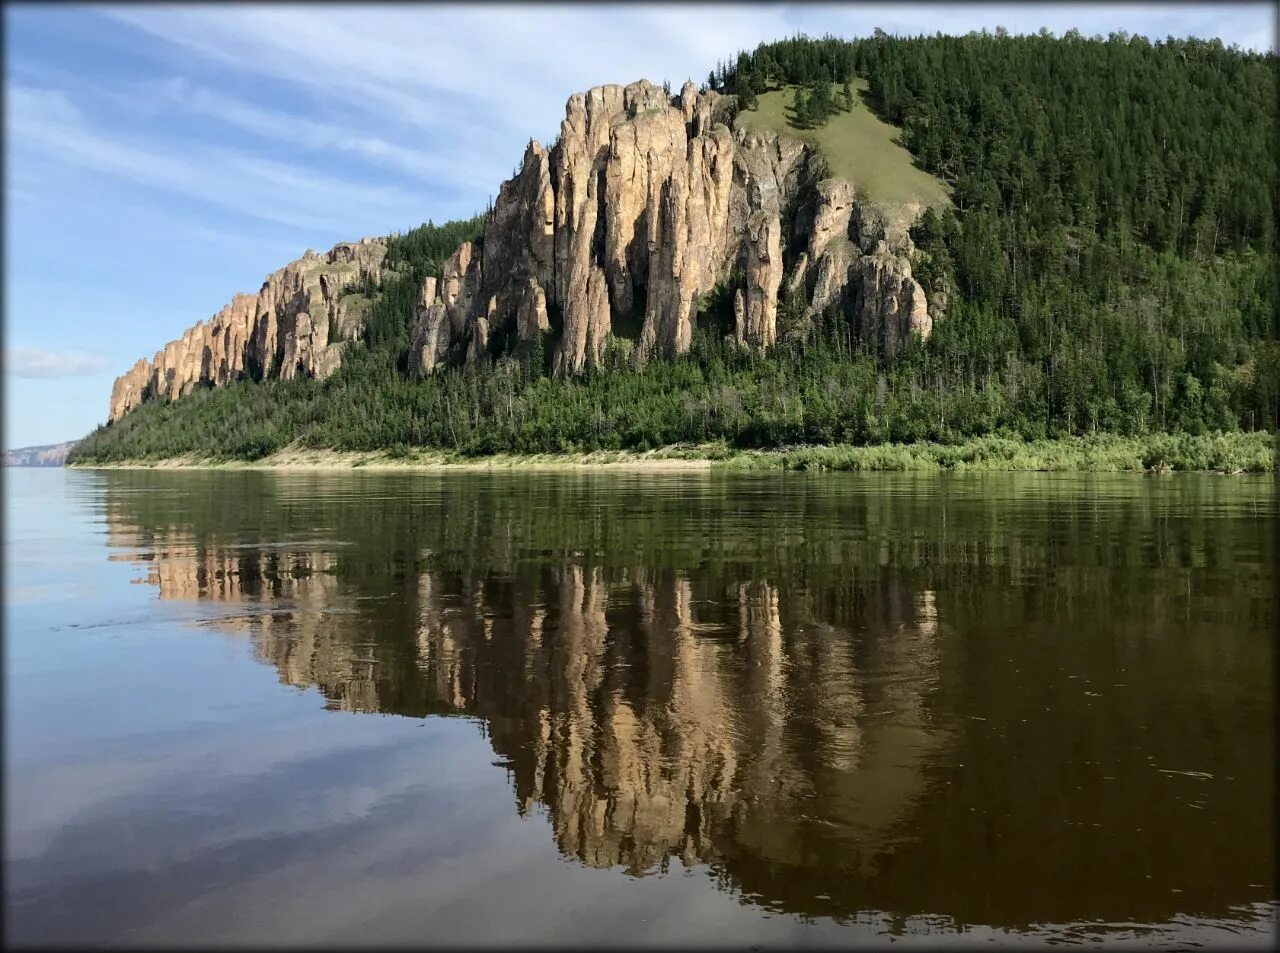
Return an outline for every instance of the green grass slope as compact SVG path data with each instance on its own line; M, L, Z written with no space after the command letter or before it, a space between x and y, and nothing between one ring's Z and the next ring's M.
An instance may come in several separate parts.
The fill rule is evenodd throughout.
M927 206L940 207L950 203L949 191L945 183L917 166L911 154L900 143L901 130L877 118L864 101L866 81L859 79L852 82L856 103L851 111L838 113L817 129L799 129L790 123L796 87L788 86L759 95L757 108L740 113L736 123L751 131L784 133L807 142L826 155L832 175L850 180L871 202L899 211L911 220Z

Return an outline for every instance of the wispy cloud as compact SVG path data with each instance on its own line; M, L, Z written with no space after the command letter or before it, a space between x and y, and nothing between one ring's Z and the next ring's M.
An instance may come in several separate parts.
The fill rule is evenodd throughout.
M876 25L897 33L964 32L1003 25L1016 33L1077 28L1087 34L1123 29L1156 37L1194 32L1255 46L1272 25L1265 5L1221 5L1209 13L1188 8L1130 4L880 4L839 6L796 4L745 5L699 4L595 8L573 4L476 4L362 8L267 6L102 8L100 14L150 35L171 52L177 50L239 76L259 76L307 98L314 115L344 114L342 125L265 109L208 90L175 88L194 110L253 132L334 150L464 191L478 199L495 190L528 137L554 138L568 94L595 84L639 80L701 80L715 63L763 41L796 33L868 34ZM358 116L374 133L354 133L347 116Z
M80 350L52 351L36 347L10 345L6 348L5 361L5 374L22 378L35 379L49 379L95 375L103 371L107 361L100 355Z
M469 6L371 7L355 10L329 6L302 11L290 7L158 8L139 7L103 9L101 13L236 74L262 76L307 97L316 111L339 111L365 117L382 142L396 146L377 157L365 142L366 157L400 162L403 147L431 155L429 170L467 168L493 192L528 138L553 138L569 94L600 83L701 79L715 61L764 38L789 32L778 7L745 7L725 18L722 8L673 12L674 8L596 10L575 5L480 5ZM261 114L206 100L224 118L268 130L287 126ZM330 132L306 123L294 128L305 137L328 137ZM347 147L357 152L363 145L352 139ZM419 159L405 167L427 168Z
M382 136L359 131L349 125L320 121L279 110L270 109L191 83L182 77L175 77L158 86L170 105L187 113L203 116L261 137L318 152L334 150L421 180L435 187L483 189L493 187L493 181L477 172L472 165L453 162L447 156L432 150L430 140L420 135L416 137L416 146L394 142Z
M64 92L11 84L6 90L6 130L9 146L19 153L26 149L44 158L58 160L125 179L142 186L172 192L259 219L308 230L346 230L359 221L395 224L406 219L405 210L425 205L425 197L392 186L340 179L312 169L221 147L194 149L132 141L95 129Z

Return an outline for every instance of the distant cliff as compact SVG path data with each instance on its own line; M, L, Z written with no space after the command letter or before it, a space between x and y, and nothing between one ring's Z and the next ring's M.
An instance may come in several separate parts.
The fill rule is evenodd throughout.
M779 296L803 294L809 319L831 306L852 307L862 332L890 354L912 333L928 336L933 322L924 291L912 275L912 240L883 211L859 200L851 183L824 177L825 161L803 142L783 135L762 135L727 126L729 98L686 84L677 97L644 80L625 86L605 85L569 97L559 138L550 150L531 140L517 174L503 185L484 223L483 242L465 243L419 287L410 329L409 369L426 374L449 362L476 362L551 331L553 372L563 376L599 366L611 341L630 351L637 361L688 351L701 302L717 291L731 297L736 341L749 348L764 349L778 341ZM176 399L202 384L219 386L240 378L326 377L339 366L344 342L360 337L365 297L348 289L360 277L381 278L387 241L366 239L291 263L268 277L258 295L239 295L207 323L202 322L115 381L110 408L113 422L148 398Z
M63 443L25 447L5 451L3 457L3 466L26 467L60 467L65 464L68 454L78 441L69 441Z
M114 382L108 418L114 421L152 396L174 400L203 383L219 386L236 379L274 377L285 379L301 374L323 379L334 371L340 363L340 342L358 336L366 297L346 291L348 285L365 275L377 280L386 251L386 240L379 238L339 244L321 256L309 250L304 256L269 275L256 295L240 294L207 322L199 322L148 360L143 358Z

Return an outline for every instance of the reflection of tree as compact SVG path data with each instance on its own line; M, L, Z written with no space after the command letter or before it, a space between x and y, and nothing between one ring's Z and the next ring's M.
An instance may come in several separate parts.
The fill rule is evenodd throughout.
M334 708L415 715L456 713L478 716L510 772L520 813L545 806L560 851L586 864L647 872L675 857L711 865L726 887L790 910L824 915L870 909L949 914L962 921L1014 925L1049 919L1165 919L1179 910L1220 910L1270 878L1267 851L1254 847L1272 786L1262 775L1270 721L1251 686L1271 668L1261 631L1271 607L1257 594L1261 560L1232 565L1233 546L1271 547L1270 535L1203 521L1193 504L1176 523L1145 495L1093 508L1047 498L1025 519L1033 532L935 494L830 492L807 480L760 507L711 480L679 495L635 494L624 482L440 479L417 484L398 474L367 498L348 482L246 485L239 517L215 500L108 492L108 533L125 558L142 562L162 598L217 600L221 626L251 633L255 652L293 686L317 686ZM1170 836L1170 779L1152 767L1202 760L1237 786L1213 788L1219 808ZM1122 668L1143 678L1144 691L1110 690Z

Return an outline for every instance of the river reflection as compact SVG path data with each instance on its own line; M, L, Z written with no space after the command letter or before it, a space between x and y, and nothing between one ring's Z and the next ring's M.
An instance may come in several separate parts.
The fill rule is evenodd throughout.
M318 687L333 710L415 716L474 716L513 788L516 813L546 812L561 855L592 867L619 867L632 876L707 864L720 887L764 908L816 917L853 918L869 910L1019 930L1047 923L1163 924L1182 916L1231 919L1241 905L1274 900L1272 669L1274 504L1256 482L995 476L976 478L657 474L109 474L103 477L111 558L137 564L162 599L217 602L205 625L251 639L254 655L293 687Z

